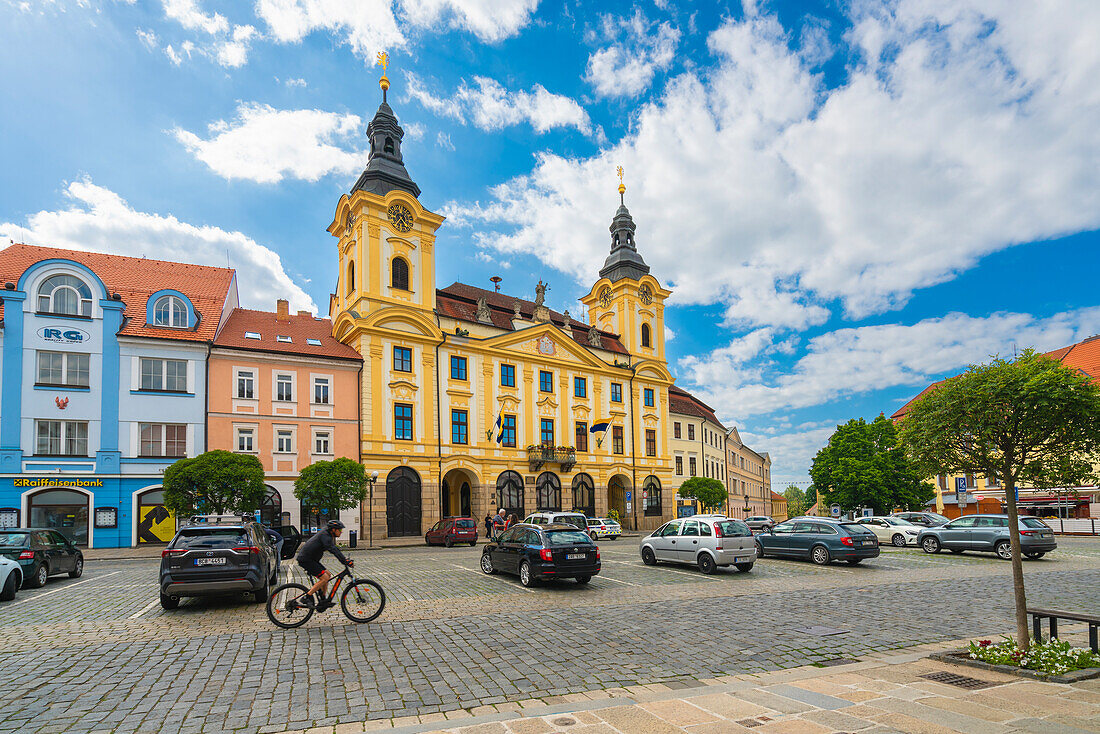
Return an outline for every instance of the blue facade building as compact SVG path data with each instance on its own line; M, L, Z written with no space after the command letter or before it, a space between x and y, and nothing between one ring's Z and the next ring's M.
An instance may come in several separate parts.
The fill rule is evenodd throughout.
M221 322L237 304L236 275L228 269L14 244L0 252L0 479L0 527L53 527L86 547L124 547L169 539L175 526L162 504L161 477L165 468L177 459L201 454L206 448L206 359Z

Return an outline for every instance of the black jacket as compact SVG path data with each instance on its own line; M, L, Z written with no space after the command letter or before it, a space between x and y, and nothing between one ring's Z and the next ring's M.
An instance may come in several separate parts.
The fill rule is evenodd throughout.
M320 562L325 551L329 552L345 565L349 561L338 548L329 530L327 528L316 533L302 545L297 554L298 560Z

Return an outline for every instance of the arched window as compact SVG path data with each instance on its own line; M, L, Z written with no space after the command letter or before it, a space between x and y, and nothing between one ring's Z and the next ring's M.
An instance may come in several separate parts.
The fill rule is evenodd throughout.
M641 329L641 343L642 347L647 347L647 348L651 346L651 332L650 328L648 324L642 324Z
M390 137L386 137L384 143L384 152L386 153L393 154L395 151L395 147L393 139Z
M409 289L409 267L407 262L401 257L394 257L391 264L391 287L408 291Z
M63 274L48 277L40 286L38 292L38 312L85 316L91 317L91 291L88 285L75 276Z
M595 503L594 484L591 476L586 473L578 473L574 478L572 482L573 504L573 511L581 512L590 517L595 516Z
M561 511L561 486L559 478L551 472L543 472L536 481L537 511Z
M518 519L523 519L525 515L524 508L524 484L522 476L517 472L508 470L500 474L496 482L497 490L497 500L498 508L504 508L507 514L515 514Z
M350 296L355 292L355 269L353 261L348 263L346 295Z
M178 328L184 328L188 326L188 310L183 300L176 296L166 295L158 299L154 306L154 325Z
M649 516L660 516L662 504L661 501L661 485L659 480L655 475L651 475L644 480L643 489L644 515Z

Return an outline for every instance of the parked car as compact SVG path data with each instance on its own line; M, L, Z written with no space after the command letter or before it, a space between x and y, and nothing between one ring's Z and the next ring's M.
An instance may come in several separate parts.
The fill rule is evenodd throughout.
M281 559L289 559L293 558L304 539L302 534L297 527L289 525L284 526L275 526L271 528L279 533L283 538L283 542L281 554Z
M874 533L858 523L814 517L800 517L785 521L757 535L755 540L760 558L771 556L808 559L819 565L825 565L834 560L843 560L853 566L868 558L874 558L880 555L879 543Z
M429 529L425 535L425 542L429 545L443 545L449 548L456 543L467 543L471 546L475 546L478 538L477 523L473 518L465 517L450 517L438 522Z
M924 529L918 537L918 542L926 553L937 553L944 549L957 553L969 550L976 551L993 552L1006 561L1011 559L1008 516L995 514L964 515L939 527ZM1024 556L1030 559L1037 559L1058 547L1052 529L1036 517L1025 516L1019 518L1019 526L1021 550Z
M546 511L533 513L526 518L521 522L528 524L540 525L559 524L563 523L571 525L586 532L588 527L587 518L583 513L575 512L555 512Z
M488 575L500 572L518 575L521 584L526 587L533 586L539 579L572 577L580 584L585 584L601 571L600 550L587 533L570 524L562 523L535 525L523 523L505 530L499 539L484 545L480 563L482 571Z
M926 527L936 527L947 523L949 519L942 515L932 512L917 512L902 511L891 513L890 517L896 517L907 521L915 525Z
M621 525L616 521L606 518L587 518L587 524L589 536L594 540L602 538L613 539L617 539L621 536L622 530Z
M776 524L773 519L768 516L752 516L745 519L745 523L752 531L757 532L772 527Z
M857 523L871 530L881 543L890 543L896 547L903 547L907 545L916 545L918 536L922 528L899 517L887 516L872 516L856 519Z
M5 556L0 556L0 601L10 601L15 599L18 589L22 586L23 578L21 567L19 563Z
M71 578L77 578L82 575L84 564L83 554L72 542L58 531L50 529L20 528L0 529L0 554L20 564L24 586L37 588L45 585L49 576L67 572Z
M752 532L745 522L719 515L697 515L692 517L672 520L659 527L641 541L640 548L641 558L646 565L654 565L659 562L668 562L695 565L705 574L713 574L717 567L735 566L738 570L746 572L751 570L757 558L757 549L752 539Z
M222 515L197 518L179 530L162 553L160 572L160 602L164 609L176 609L181 598L249 592L256 603L266 602L271 584L278 581L279 561L274 547L260 525L253 520L239 517Z

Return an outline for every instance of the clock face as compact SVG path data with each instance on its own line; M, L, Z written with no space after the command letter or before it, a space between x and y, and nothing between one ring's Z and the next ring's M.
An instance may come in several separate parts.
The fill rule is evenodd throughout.
M612 293L609 287L605 287L600 291L599 298L600 302L605 308L610 306L612 299Z
M642 303L647 305L652 302L652 291L648 285L642 285L639 289L638 295Z
M400 204L393 204L388 209L388 217L394 228L400 232L406 233L412 229L413 223L412 213L404 206Z

